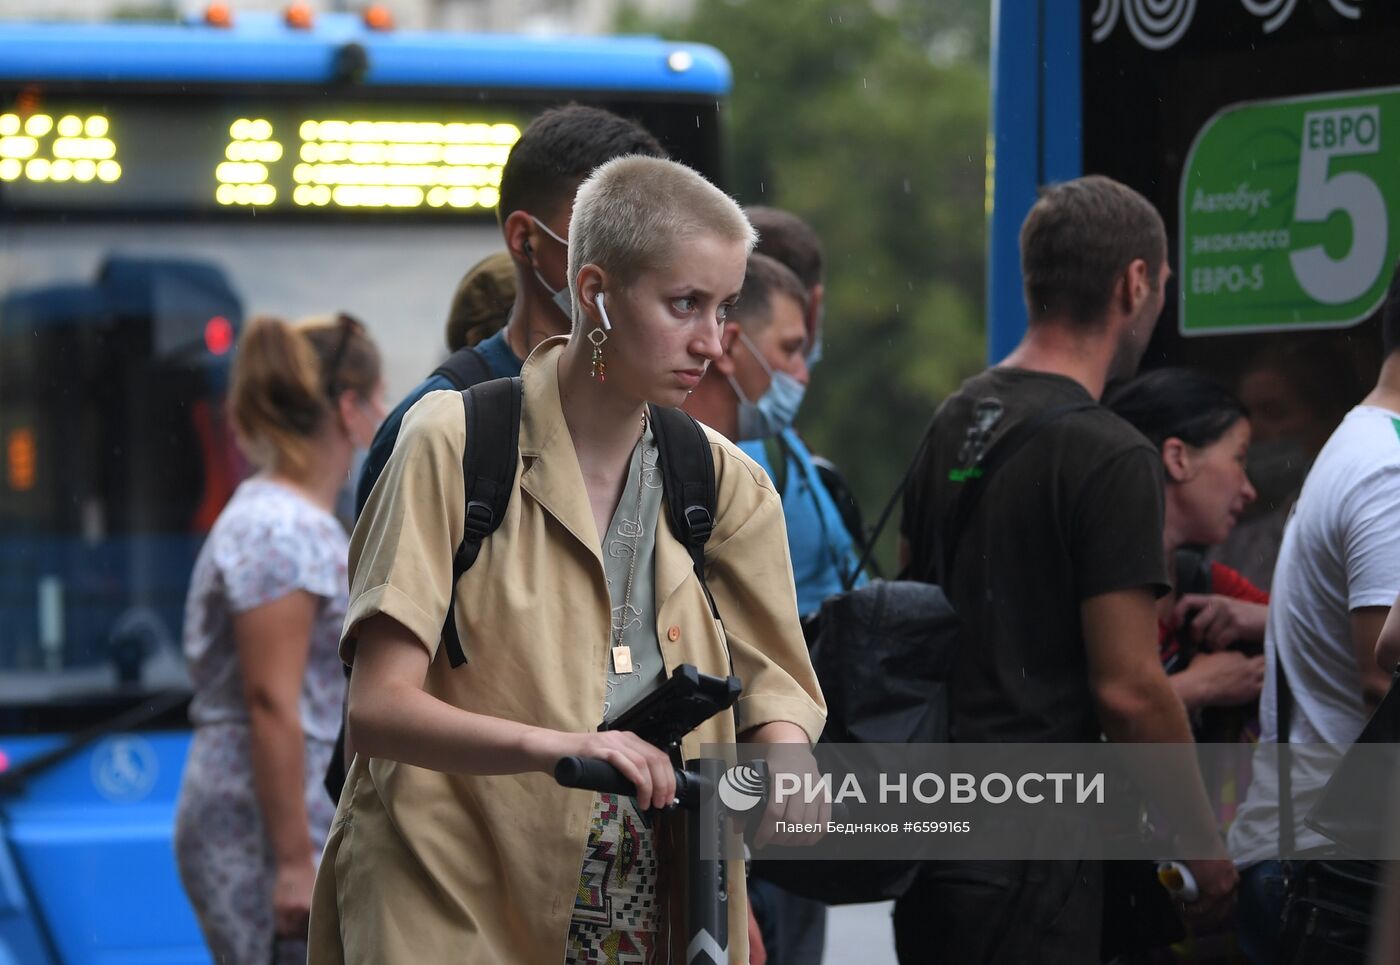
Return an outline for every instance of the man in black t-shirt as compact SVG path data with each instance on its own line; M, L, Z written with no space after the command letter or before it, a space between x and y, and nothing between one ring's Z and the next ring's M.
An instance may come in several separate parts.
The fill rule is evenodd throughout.
M1097 402L1109 380L1135 372L1162 308L1167 279L1166 236L1160 216L1140 194L1108 178L1091 176L1046 188L1021 231L1022 265L1029 318L1025 339L1003 363L969 380L940 407L905 495L902 548L916 578L936 581L935 536L965 481L978 475L983 457L1016 425L1051 408L1083 406L1044 425L992 476L963 533L944 587L961 619L960 646L950 687L952 735L960 742L1092 742L1099 739L1190 744L1190 725L1157 660L1155 599L1169 589L1162 539L1163 497L1159 455L1144 437ZM1094 862L1009 861L932 864L896 906L895 925L900 962L1097 963L1101 912L1101 868ZM1146 789L1193 786L1201 792L1173 826L1194 828L1220 860L1188 862L1203 891L1194 911L1211 916L1227 906L1236 880L1213 823L1192 754L1167 773L1139 775Z

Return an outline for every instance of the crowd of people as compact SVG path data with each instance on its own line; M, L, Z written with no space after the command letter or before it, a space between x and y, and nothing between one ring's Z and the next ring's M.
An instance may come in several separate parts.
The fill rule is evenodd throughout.
M680 904L674 774L667 754L629 731L604 729L684 663L744 682L734 713L712 717L686 741L786 746L785 766L808 766L827 713L801 625L829 598L867 580L859 565L868 537L833 467L813 455L795 425L822 351L825 248L812 228L789 211L737 205L632 122L595 108L570 106L544 112L524 132L504 165L498 212L504 246L462 277L447 322L448 357L386 414L377 348L356 319L254 320L239 339L229 403L241 444L258 470L225 506L196 563L185 619L195 737L180 797L176 841L180 873L216 962L646 963L690 959L675 923ZM1093 175L1046 188L1025 219L1020 243L1029 324L1009 357L965 382L936 412L902 495L900 560L909 578L941 583L961 622L950 680L949 732L955 742L1133 742L1173 745L1181 752L1136 776L1147 799L1173 800L1199 894L1177 907L1189 933L1140 926L1113 863L1027 860L928 862L894 904L893 935L900 962L1285 961L1286 900L1310 859L1336 856L1303 818L1328 774L1251 768L1202 774L1193 743L1352 743L1388 689L1400 651L1400 527L1388 524L1400 504L1400 271L1382 316L1383 362L1375 388L1353 409L1318 381L1316 363L1356 380L1347 360L1269 349L1243 369L1236 392L1190 368L1138 370L1163 308L1170 272L1162 217L1133 189ZM822 961L827 908L734 866L729 874L729 961L795 965ZM698 543L666 511L671 410L680 410L712 468L713 516ZM551 771L568 754L606 760L637 787L636 798L563 789ZM486 426L482 389L515 379L514 439ZM949 562L941 534L970 479L982 488ZM351 537L332 514L359 450ZM791 796L781 815L798 826L817 818L816 806ZM978 468L1011 436L1019 447L994 474ZM505 479L482 468L499 451L507 454Z

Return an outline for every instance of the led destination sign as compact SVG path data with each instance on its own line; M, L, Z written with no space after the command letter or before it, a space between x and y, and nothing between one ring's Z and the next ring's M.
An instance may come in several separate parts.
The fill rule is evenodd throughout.
M215 211L241 208L293 213L319 211L493 214L503 165L526 120L516 112L386 103L248 102L135 101L103 104L45 99L40 109L25 110L13 101L0 102L0 206L15 211Z

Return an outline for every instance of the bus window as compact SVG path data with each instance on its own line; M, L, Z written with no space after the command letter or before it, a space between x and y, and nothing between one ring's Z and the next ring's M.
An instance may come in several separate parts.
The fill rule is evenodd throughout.
M1234 385L1265 343L1323 344L1352 359L1357 381L1373 382L1379 352L1375 313L1384 284L1369 277L1371 294L1357 310L1345 310L1346 292L1330 294L1299 284L1295 252L1306 247L1311 218L1299 193L1305 101L1318 98L1322 108L1351 91L1400 90L1400 67L1392 53L1400 36L1400 9L1385 4L1367 4L1359 17L1344 16L1322 1L1258 16L1239 4L1200 4L1167 35L1153 36L1127 22L1094 21L1090 3L1082 10L1083 170L1113 176L1143 192L1162 212L1168 224L1171 262L1178 273L1146 364L1186 364L1201 367ZM1395 164L1378 156L1371 166L1359 156L1338 156L1334 169L1373 172L1384 180L1379 193L1400 202L1400 182ZM1393 237L1371 256L1387 281L1399 247ZM1349 241L1326 238L1332 257L1340 258ZM1243 208L1226 209L1247 194L1254 199ZM1110 99L1101 93L1110 89L1123 93Z

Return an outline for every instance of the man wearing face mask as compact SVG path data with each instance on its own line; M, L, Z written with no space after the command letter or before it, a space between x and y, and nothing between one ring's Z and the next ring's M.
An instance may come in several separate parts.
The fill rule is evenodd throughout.
M498 215L507 252L514 264L515 298L506 327L477 345L460 349L398 404L381 426L371 447L356 490L356 515L362 509L392 451L404 415L420 398L435 390L462 388L481 380L518 376L524 359L542 340L570 332L572 315L567 278L567 231L577 187L597 166L624 155L666 156L658 141L637 124L598 108L571 105L543 112L526 129L513 147L502 172ZM456 367L474 375L466 384L459 384L444 371Z
M782 496L800 611L804 616L818 609L823 598L841 590L843 578L852 571L857 561L853 542L833 499L818 476L811 455L792 427L808 383L807 292L793 272L775 259L755 252L750 258L740 301L730 310L724 341L726 352L713 363L684 408L695 417L728 436L767 471Z
M772 257L793 272L803 286L806 296L804 321L807 337L806 364L809 375L824 355L825 251L819 235L806 221L789 211L769 206L750 206L744 210L760 236L755 252ZM802 460L814 465L821 484L841 513L845 532L853 535L857 557L865 550L865 526L858 503L848 482L830 461L820 457ZM765 443L766 465L782 467L789 460L783 451L806 452L795 428L788 428ZM827 570L825 586L810 585L809 603L821 600L820 591L834 592L845 588L834 584L832 571Z
M852 542L835 503L817 473L810 453L792 428L805 392L808 376L808 292L796 275L774 258L754 252L750 257L740 299L730 311L723 338L725 353L712 364L684 408L696 418L730 437L770 475L782 498L800 613L814 613L824 598L842 589L842 580L857 564ZM750 896L770 965L820 961L825 940L825 905L793 895L757 878L750 880Z

